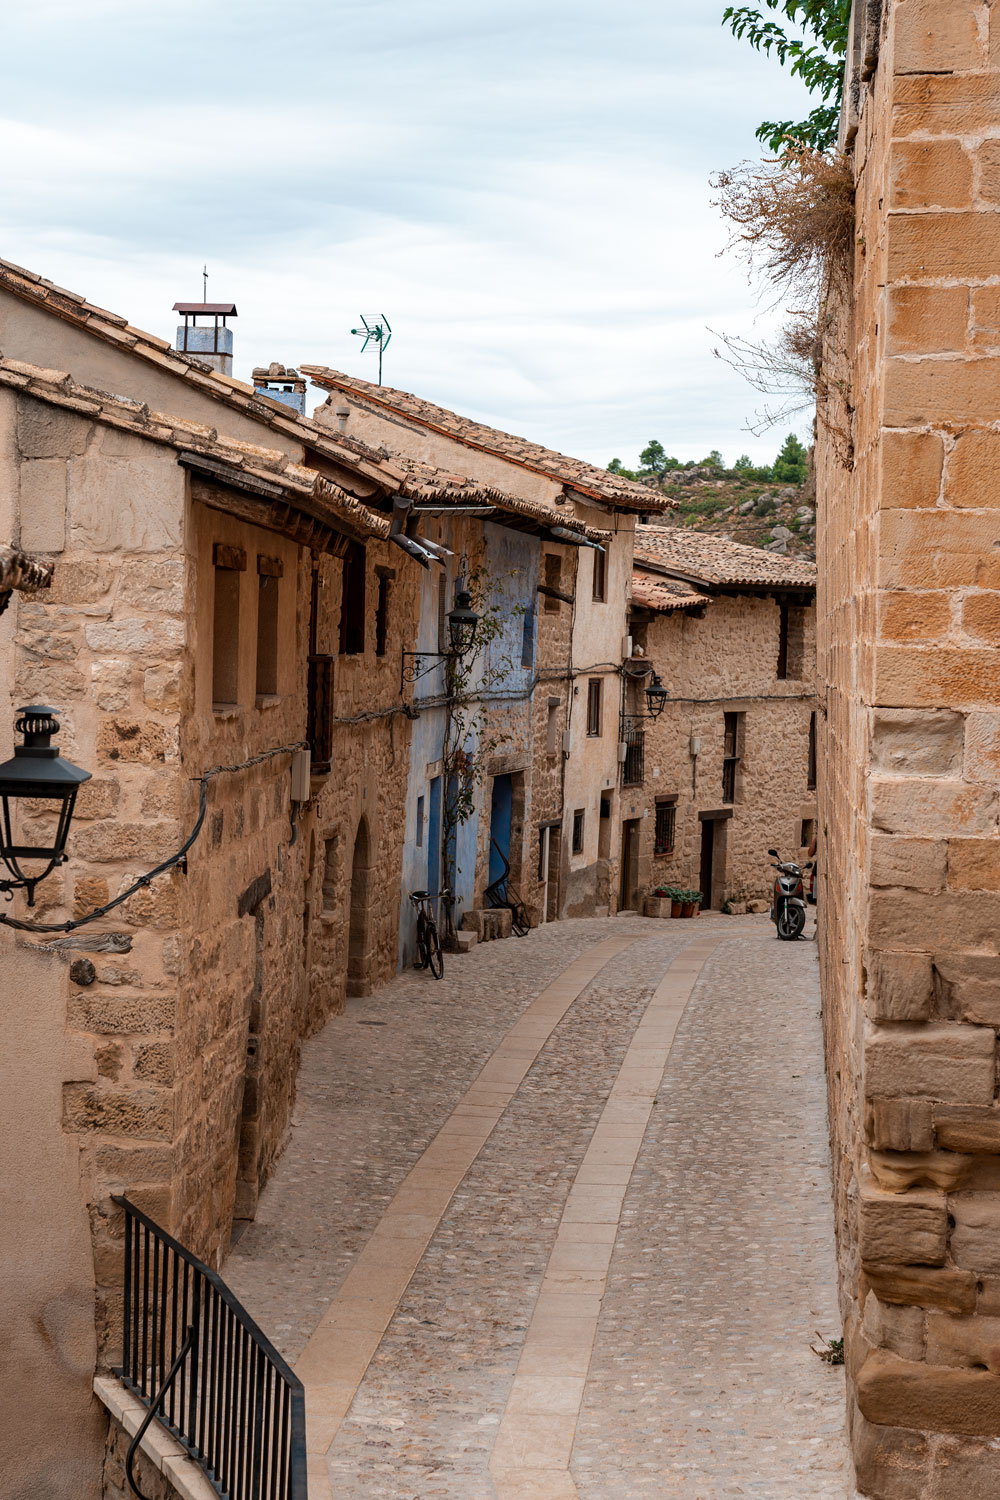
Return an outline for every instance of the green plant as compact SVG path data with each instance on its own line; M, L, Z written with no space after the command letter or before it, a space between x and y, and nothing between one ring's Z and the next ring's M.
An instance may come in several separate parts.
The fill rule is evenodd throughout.
M662 885L657 887L653 892L654 897L676 901L683 899L683 893L679 888L668 885Z
M833 1366L843 1365L845 1361L844 1338L826 1339L817 1331L816 1336L820 1341L821 1345L820 1349L810 1345L811 1350L825 1362Z
M703 898L703 893L699 890L689 890L684 893L683 899L688 904L692 903L697 904L701 902Z
M769 496L764 496L756 502L752 513L758 517L764 517L772 513L776 508L776 503L773 497Z
M624 467L619 458L613 458L607 466L607 472L632 480L637 479L637 474L633 471Z
M822 151L836 143L843 87L844 61L847 49L852 0L763 0L766 8L782 16L806 33L801 40L790 35L785 28L748 5L727 5L722 18L737 38L744 39L759 52L774 53L780 64L802 79L808 89L823 100L803 121L764 121L755 133L773 151L781 150L790 138Z
M808 451L793 433L789 433L775 461L772 471L774 481L788 484L803 484L808 474Z

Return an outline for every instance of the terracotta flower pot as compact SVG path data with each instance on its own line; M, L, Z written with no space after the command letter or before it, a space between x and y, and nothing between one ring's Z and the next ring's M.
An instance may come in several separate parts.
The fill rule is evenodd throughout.
M694 902L685 902L682 906L681 913L682 917L687 918L694 917L698 908L698 903Z
M678 918L682 916L683 911L683 907L681 902L677 900L673 900L671 904L671 912L670 914L672 918Z

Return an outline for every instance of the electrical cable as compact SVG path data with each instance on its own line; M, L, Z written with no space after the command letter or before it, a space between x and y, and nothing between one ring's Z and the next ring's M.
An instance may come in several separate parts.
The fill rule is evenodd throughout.
M177 851L153 869L140 877L123 892L102 906L81 917L54 924L31 923L0 913L0 923L20 931L46 933L68 933L107 914L141 889L148 887L154 879L180 863L199 835L206 815L208 783L218 775L235 773L265 762L277 756L308 748L308 743L304 741L266 751L238 764L213 766L204 775L190 779L200 784L198 817L190 834ZM8 892L8 900L12 897L13 892Z

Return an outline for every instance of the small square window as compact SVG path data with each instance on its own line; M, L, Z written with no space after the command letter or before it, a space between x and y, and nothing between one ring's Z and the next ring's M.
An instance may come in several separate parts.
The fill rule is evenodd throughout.
M584 849L584 829L585 813L583 809L574 811L572 833L572 854L582 854Z

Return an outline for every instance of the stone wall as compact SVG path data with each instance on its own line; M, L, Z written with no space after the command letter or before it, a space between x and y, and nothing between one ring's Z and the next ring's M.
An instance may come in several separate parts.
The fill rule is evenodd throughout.
M718 821L714 856L713 905L768 896L773 878L767 848L774 846L787 858L805 858L802 826L816 819L816 792L808 785L810 721L818 706L815 694L815 606L793 605L802 634L798 663L789 656L790 677L778 680L779 606L774 598L737 594L710 599L702 616L677 613L655 615L642 632L646 659L662 677L670 697L660 719L645 722L645 782L641 788L623 788L623 816L641 818L639 876L640 894L663 884L696 890L701 884L702 813L726 810L723 779L726 712L742 714L732 817ZM676 839L673 853L657 856L654 847L656 797L676 797ZM691 755L692 739L700 742L699 755ZM641 683L634 696L642 699Z
M1000 1480L1000 1362L997 1354L1000 1212L995 1030L1000 1023L1000 838L997 833L1000 726L994 550L1000 543L993 479L1000 417L996 167L1000 117L1000 19L995 8L960 0L897 0L885 6L877 68L870 79L854 73L861 118L849 121L858 198L853 286L840 292L826 355L829 372L848 375L846 402L821 406L819 432L820 669L828 705L820 800L828 878L822 919L824 999L852 1428L860 1491L867 1496L948 1500L993 1495Z

